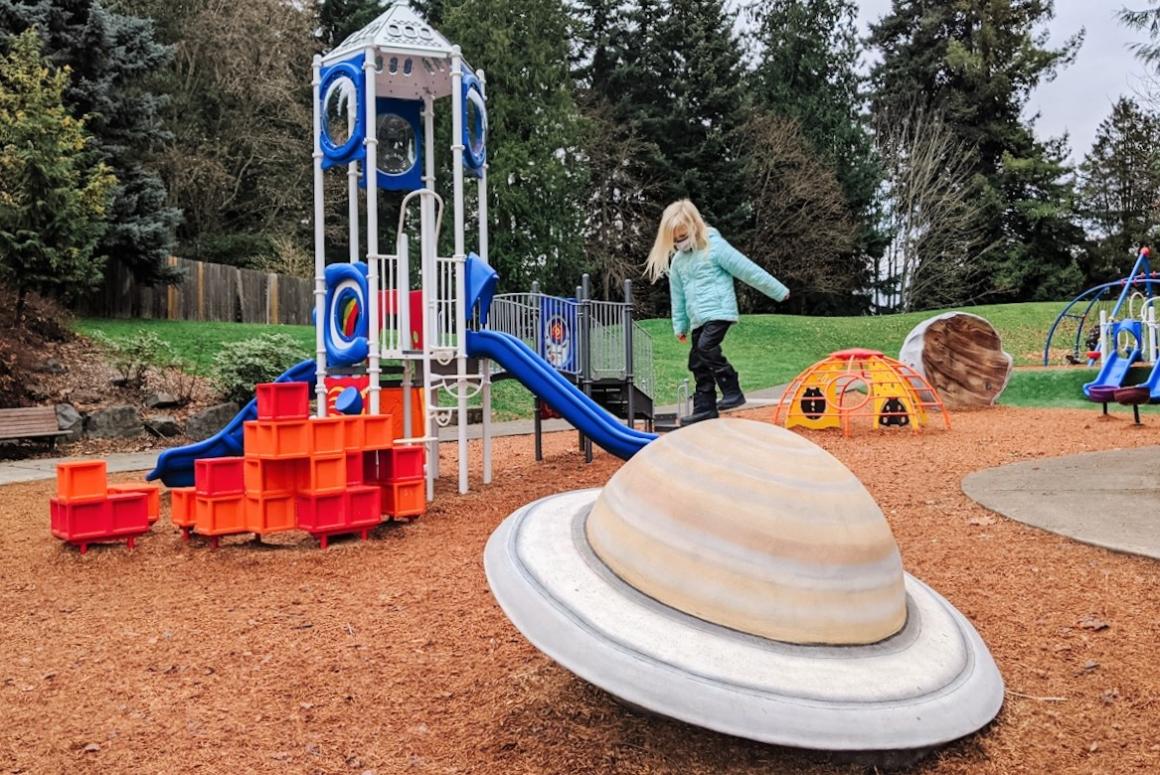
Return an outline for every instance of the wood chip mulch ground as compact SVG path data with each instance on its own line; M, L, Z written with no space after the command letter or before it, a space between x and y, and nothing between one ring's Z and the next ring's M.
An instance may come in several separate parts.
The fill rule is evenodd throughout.
M96 547L83 557L50 538L47 508L51 482L0 489L0 771L37 773L184 772L421 773L856 773L868 766L733 739L627 709L542 656L509 624L489 594L480 559L490 531L511 511L535 497L604 483L620 462L604 454L586 467L567 432L546 439L547 461L535 464L528 436L497 441L495 482L461 497L454 493L452 449L445 449L445 478L430 513L410 525L383 525L369 542L339 541L323 552L303 534L281 534L260 547L236 538L215 552L197 542L182 544L164 516L135 550ZM972 620L995 655L1008 688L1004 709L992 726L929 757L910 771L924 773L1109 773L1160 772L1160 564L1091 547L992 515L960 494L960 480L970 471L1016 460L1082 451L1160 443L1156 422L1139 431L1122 419L1099 421L1096 411L997 410L957 414L953 432L867 434L847 440L831 434L810 435L854 470L881 504L900 544L906 568L938 590ZM767 421L766 409L748 415Z

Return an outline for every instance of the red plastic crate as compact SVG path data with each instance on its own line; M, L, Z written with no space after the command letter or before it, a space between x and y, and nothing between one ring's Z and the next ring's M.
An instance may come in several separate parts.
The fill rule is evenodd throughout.
M307 420L274 421L270 420L248 421L244 426L244 448L246 457L256 459L291 459L305 457L310 454L310 433Z
M390 415L369 415L363 417L363 450L379 450L392 448L394 441L394 437L392 420Z
M133 535L139 535L149 530L150 523L148 510L149 506L149 497L147 493L136 492L134 493L118 493L110 494L107 500L109 508L110 537L119 537Z
M50 501L50 507L53 535L65 541L76 543L99 540L109 537L111 530L110 512L107 500L66 501L53 497Z
M307 382L285 382L283 383L265 383L256 385L258 420L294 420L307 418L309 414L309 392Z
M412 480L414 481L386 483L381 485L382 512L393 518L416 517L425 513L426 505L425 479Z
M294 529L296 525L296 499L294 495L285 496L247 495L245 499L245 517L248 531L263 534Z
M198 494L195 500L195 531L201 535L216 536L249 532L246 523L244 498L240 496L209 497Z
M362 415L355 415L343 417L344 427L344 447L347 452L363 452L365 440L364 419Z
M274 497L295 495L300 485L302 470L298 460L266 460L251 457L244 460L244 483L246 493L252 495L265 495Z
M172 525L183 529L192 528L196 523L195 498L195 487L181 487L170 489L171 502L170 513Z
M378 477L377 481L383 483L400 482L423 477L425 450L421 445L401 445L379 452Z
M358 485L362 485L366 480L365 463L364 458L367 453L357 452L347 452L345 456L346 460L347 477L346 482L347 486Z
M315 455L310 457L304 469L303 485L299 490L314 494L323 494L344 490L347 485L347 459L344 452L337 455Z
M335 493L298 495L297 500L297 527L312 533L332 532L350 527L346 509L346 493L341 491Z
M195 484L197 496L216 497L241 496L245 492L244 459L240 457L201 458L195 461Z
M376 486L354 486L347 489L346 494L346 509L349 523L353 528L372 527L382 522L381 496L380 489Z
M108 493L143 493L147 495L148 520L150 524L154 523L159 519L160 509L160 486L156 484L109 484Z
M57 482L57 498L63 501L72 502L91 501L105 498L107 491L107 469L106 462L102 460L92 460L61 463L56 466Z
M339 417L315 418L310 420L308 424L310 436L310 451L312 455L325 455L342 453L346 451L344 443L344 431L346 427L345 417Z

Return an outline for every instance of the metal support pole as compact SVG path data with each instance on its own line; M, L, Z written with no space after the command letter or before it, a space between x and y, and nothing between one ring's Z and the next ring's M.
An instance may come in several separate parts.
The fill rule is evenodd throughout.
M437 438L438 430L433 408L435 396L431 388L430 361L431 342L428 338L434 329L429 324L431 317L429 306L431 299L428 288L427 253L421 246L420 284L422 299L422 320L420 327L423 343L423 356L422 361L425 408L423 431L428 438ZM435 192L436 178L435 155L434 98L428 93L423 98L424 139L424 187ZM439 472L439 457L438 440L428 442L426 456L427 500L431 502L434 498L434 484ZM437 229L434 233L434 244L429 252L437 262L439 236ZM437 276L433 265L429 274L432 278Z
M462 83L463 64L460 49L456 45L453 49L451 58L452 102L452 146L454 235L455 291L457 370L457 408L459 493L463 494L468 491L467 392L466 357L466 294L464 268L465 254L463 156L464 149L462 137L463 132L464 106Z
M379 269L377 165L377 142L376 89L377 79L375 49L367 47L363 66L365 75L366 159L367 254L369 299L367 304L369 323L369 334L368 338L369 414L378 415L380 411L380 356L378 294L379 286Z
M321 144L322 120L322 109L320 88L321 80L321 56L315 55L312 66L313 120L314 147L313 152L315 283L314 291L315 313L316 379L316 416L325 418L327 400L325 380L327 368L324 334L325 316L325 244L323 155Z
M583 334L584 330L583 319L583 286L577 285L575 289L576 309L574 338L576 350L575 360L576 378L576 386L583 392L584 388L583 357L584 347ZM584 431L578 431L578 448L583 452L585 441Z
M491 430L492 408L492 385L490 375L490 369L487 359L480 359L479 363L481 383L482 417L481 421L483 482L488 485L492 480L492 445ZM485 263L489 263L489 248L487 194L487 165L484 164L478 180L478 255ZM480 93L486 102L486 78L483 70L477 70L476 75L480 84Z
M542 421L541 414L543 403L541 399L537 397L533 400L534 408L534 415L533 419L534 427L534 435L535 461L542 461L543 457L542 448Z
M582 371L585 396L592 397L591 346L591 311L590 300L591 288L590 275L586 272L582 277L582 304L584 323L582 327L584 344L583 353ZM586 462L592 462L593 456L593 445L590 438L584 437L584 452Z
M634 360L633 337L633 311L632 280L625 278L624 283L624 327L625 359L626 423L629 428L633 428L635 424L634 401Z

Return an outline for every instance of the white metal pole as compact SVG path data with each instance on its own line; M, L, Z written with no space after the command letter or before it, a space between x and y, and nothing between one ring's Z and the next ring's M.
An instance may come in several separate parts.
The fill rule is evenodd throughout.
M378 237L377 155L376 54L374 48L366 48L364 61L365 87L366 184L367 223L368 303L369 353L368 362L370 415L380 414L380 353L378 309L379 293L379 267L380 263Z
M1148 344L1149 352L1149 362L1156 363L1158 358L1157 351L1156 321L1154 304L1149 303L1147 311Z
M1110 351L1109 346L1109 331L1108 316L1106 310L1101 310L1099 319L1100 333L1100 340L1099 345L1100 351L1101 365L1106 362Z
M490 368L487 359L480 359L482 414L481 422L483 479L484 484L490 484L492 480L492 445L491 430L492 408L492 387L490 377ZM478 180L478 254L485 263L489 263L487 180L487 166L485 163ZM486 78L483 69L476 71L480 84L480 90L486 106Z
M314 147L313 152L315 280L314 296L315 306L316 382L315 390L316 400L316 417L326 417L326 389L325 380L327 368L324 336L325 314L325 245L323 156L321 147L322 111L320 87L321 83L321 55L314 55L312 70L313 118Z
M348 163L348 191L349 205L348 209L349 247L349 260L352 264L360 259L359 222L359 198L358 189L359 168L358 161ZM351 121L352 127L355 122Z
M464 259L464 214L463 157L464 147L462 142L464 101L462 91L462 60L460 48L456 45L452 52L452 143L454 228L455 304L455 320L457 358L458 438L458 457L459 493L468 492L467 396L466 361L466 327Z
M424 419L424 435L433 440L427 443L426 468L428 502L434 500L434 484L439 472L438 426L435 417L434 405L436 397L433 391L430 369L432 343L428 340L429 332L437 330L428 324L433 318L432 301L427 282L436 278L439 232L435 231L430 249L422 252L422 271L421 275L422 297L422 319L421 328L424 345L423 372L424 395L426 403ZM424 95L423 117L424 121L424 187L431 191L436 191L434 97L429 93ZM430 257L430 271L428 271L428 253Z

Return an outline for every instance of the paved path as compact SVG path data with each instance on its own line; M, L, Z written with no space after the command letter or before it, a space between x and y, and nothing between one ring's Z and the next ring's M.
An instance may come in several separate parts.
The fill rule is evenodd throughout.
M83 459L79 457L64 458L45 458L4 462L0 462L0 486L10 484L54 478L56 464L63 461ZM106 460L109 473L147 471L154 467L160 451L149 452L108 454L100 457ZM529 435L533 432L534 425L532 419L525 419L492 424L493 437ZM779 386L748 393L748 403L736 411L775 404L785 386ZM572 426L564 420L555 419L543 422L543 432L556 432L572 430ZM452 426L440 429L440 441L456 441L458 428ZM481 435L481 425L468 425L468 439L478 439ZM675 406L657 408L658 413L675 412Z
M970 474L963 479L962 488L967 495L987 508L1021 522L1098 546L1160 559L1160 446L1104 451L1015 463Z

